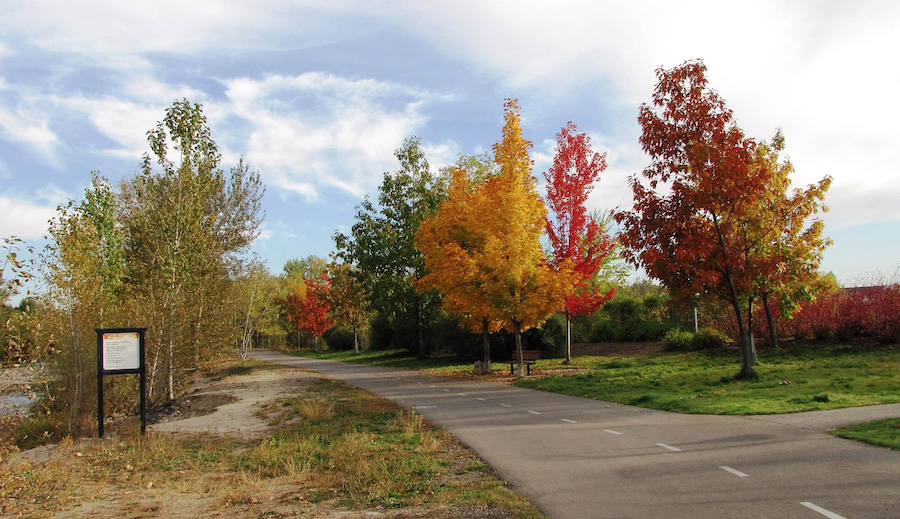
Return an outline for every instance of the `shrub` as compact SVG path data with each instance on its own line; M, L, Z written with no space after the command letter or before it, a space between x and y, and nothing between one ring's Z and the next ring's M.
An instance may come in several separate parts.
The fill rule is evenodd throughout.
M685 351L691 349L691 348L695 333L685 331L678 329L672 329L665 333L664 340L666 349L672 351Z
M894 285L869 287L867 298L867 307L863 320L866 331L881 343L887 344L900 342L900 285Z
M705 328L696 333L684 331L677 329L669 330L664 337L665 346L667 350L687 351L688 350L706 350L720 348L731 342L727 334L716 329L709 328Z
M394 332L386 318L379 317L373 318L370 324L370 349L375 350L387 350L392 347Z
M343 326L334 326L323 334L323 338L326 342L330 350L349 350L353 349L353 331Z
M480 334L475 334L460 326L457 320L447 317L442 317L433 326L427 338L431 354L454 354L462 358L473 359L480 358L483 349L482 338Z
M703 350L714 349L723 347L731 342L730 337L725 333L717 329L711 328L702 328L695 336L693 342L694 349Z
M616 340L615 327L611 321L605 320L598 320L594 325L589 336L591 342L611 342Z

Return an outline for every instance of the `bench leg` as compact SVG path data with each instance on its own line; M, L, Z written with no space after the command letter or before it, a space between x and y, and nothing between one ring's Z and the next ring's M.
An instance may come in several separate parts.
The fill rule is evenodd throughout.
M530 376L530 365L532 364L526 364L527 371L527 375Z

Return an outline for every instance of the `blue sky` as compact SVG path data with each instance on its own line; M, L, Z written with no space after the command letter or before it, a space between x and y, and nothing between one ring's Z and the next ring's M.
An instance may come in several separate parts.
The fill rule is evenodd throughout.
M453 162L458 154L484 151L500 138L503 98L520 99L525 137L534 142L535 175L549 168L556 133L569 119L590 135L596 150L608 152L608 166L589 201L593 209L630 208L629 175L640 172L648 161L638 146L637 107L651 98L656 69L703 57L711 84L726 100L745 132L763 140L782 128L799 186L833 175L834 183L827 198L826 232L834 241L822 264L848 286L894 273L900 264L900 115L895 97L900 78L896 49L900 48L900 3L889 1L692 2L352 1L235 2L210 0L183 2L28 1L8 5L0 22L0 236L16 235L39 247L57 205L82 197L93 169L114 181L135 174L148 147L145 136L174 101L185 97L202 104L227 168L243 155L267 183L262 234L253 247L276 274L287 259L332 252L332 233L349 229L363 195L375 195L383 173L397 168L392 154L406 136L419 135L435 169Z

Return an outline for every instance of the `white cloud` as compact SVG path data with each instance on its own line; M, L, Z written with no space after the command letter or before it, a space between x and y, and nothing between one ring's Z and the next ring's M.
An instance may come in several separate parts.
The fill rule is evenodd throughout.
M214 110L221 115L238 116L249 128L244 153L250 163L261 171L267 181L285 190L302 194L308 199L317 199L320 186L330 185L360 197L380 182L380 172L396 168L392 151L427 120L421 109L422 103L436 98L429 93L399 84L368 79L356 80L315 72L294 76L272 75L261 79L241 78L224 80L228 102L215 105Z
M830 174L836 179L829 197L833 210L831 219L843 225L900 218L900 206L892 195L900 191L900 178L897 174L900 145L900 105L890 102L900 80L900 70L885 60L891 50L900 47L900 4L880 2L827 3L791 2L724 3L711 1L618 3L582 1L548 4L527 4L512 0L496 2L461 1L435 9L431 4L412 4L418 22L409 28L449 52L479 65L485 73L497 76L512 93L524 91L550 102L593 85L607 94L598 104L636 113L639 105L650 100L658 66L673 67L687 59L704 58L709 70L710 85L724 97L744 130L752 137L770 139L777 127L783 128L788 141L787 151L797 167L796 184L805 185ZM632 142L621 141L620 152L637 160L627 164L628 174L639 172L645 164L636 139ZM610 156L609 185L624 166ZM400 18L409 14L392 11Z
M15 236L25 240L39 239L48 233L48 221L55 216L57 205L65 200L59 199L55 204L49 205L38 203L32 199L21 199L0 194L0 214L5 215L0 221L0 237Z
M23 106L13 112L0 107L0 130L8 139L24 143L32 148L51 162L56 163L55 152L58 141L57 135L49 128L49 118L43 114Z
M115 156L132 159L140 156L148 150L146 132L154 127L174 101L187 98L194 102L204 102L207 96L201 91L181 85L168 85L152 78L144 70L140 74L124 76L121 91L115 96L92 97L79 93L66 97L62 95L52 95L47 98L56 109L63 109L69 113L75 113L88 119L98 131L119 145L101 152Z
M341 5L314 0L270 2L263 6L237 0L160 0L150 3L109 0L76 0L64 2L53 0L32 0L7 10L0 20L0 32L12 41L52 52L76 54L89 61L115 67L133 67L141 55L151 53L186 55L209 53L221 54L230 50L241 52L264 49L279 49L318 45L366 29L366 21L350 17L354 14L353 10L341 12ZM334 15L346 18L336 24Z
M449 166L455 163L460 153L458 144L454 142L450 141L445 143L433 144L423 143L422 149L432 171L436 171Z

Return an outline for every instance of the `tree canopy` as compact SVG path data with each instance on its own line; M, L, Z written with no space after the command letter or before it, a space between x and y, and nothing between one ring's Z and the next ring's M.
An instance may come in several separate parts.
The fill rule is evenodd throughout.
M570 122L557 134L557 143L553 166L543 175L547 182L547 193L546 200L553 217L547 219L546 229L552 252L551 261L555 268L562 270L571 270L574 286L565 296L563 302L567 323L566 346L566 362L571 362L571 316L594 312L614 295L615 290L601 291L595 282L599 271L615 249L615 243L597 219L587 211L585 204L599 176L606 168L606 156L592 151L589 136L578 133L574 123Z
M821 239L822 224L808 220L818 210L831 178L787 196L789 167L779 166L772 152L781 148L780 133L770 147L744 135L721 97L707 85L706 68L702 61L691 61L669 70L659 68L652 103L640 106L641 146L653 161L643 172L647 185L634 175L630 180L634 198L634 211L617 213L617 219L623 226L622 240L627 247L627 257L651 276L663 282L677 298L686 301L713 294L730 304L738 326L742 364L740 376L755 377L756 354L749 322L754 298L784 270L815 269L824 243Z
M349 236L339 232L334 235L338 258L351 264L358 272L358 278L369 295L372 309L398 329L406 323L414 323L419 355L426 355L425 330L435 318L439 309L439 297L436 291L421 293L416 290L416 281L426 274L424 259L413 243L421 221L436 212L438 205L446 198L446 186L442 178L431 171L418 138L405 139L402 146L394 152L401 168L393 173L385 173L380 187L377 206L367 197L357 208L356 219Z

